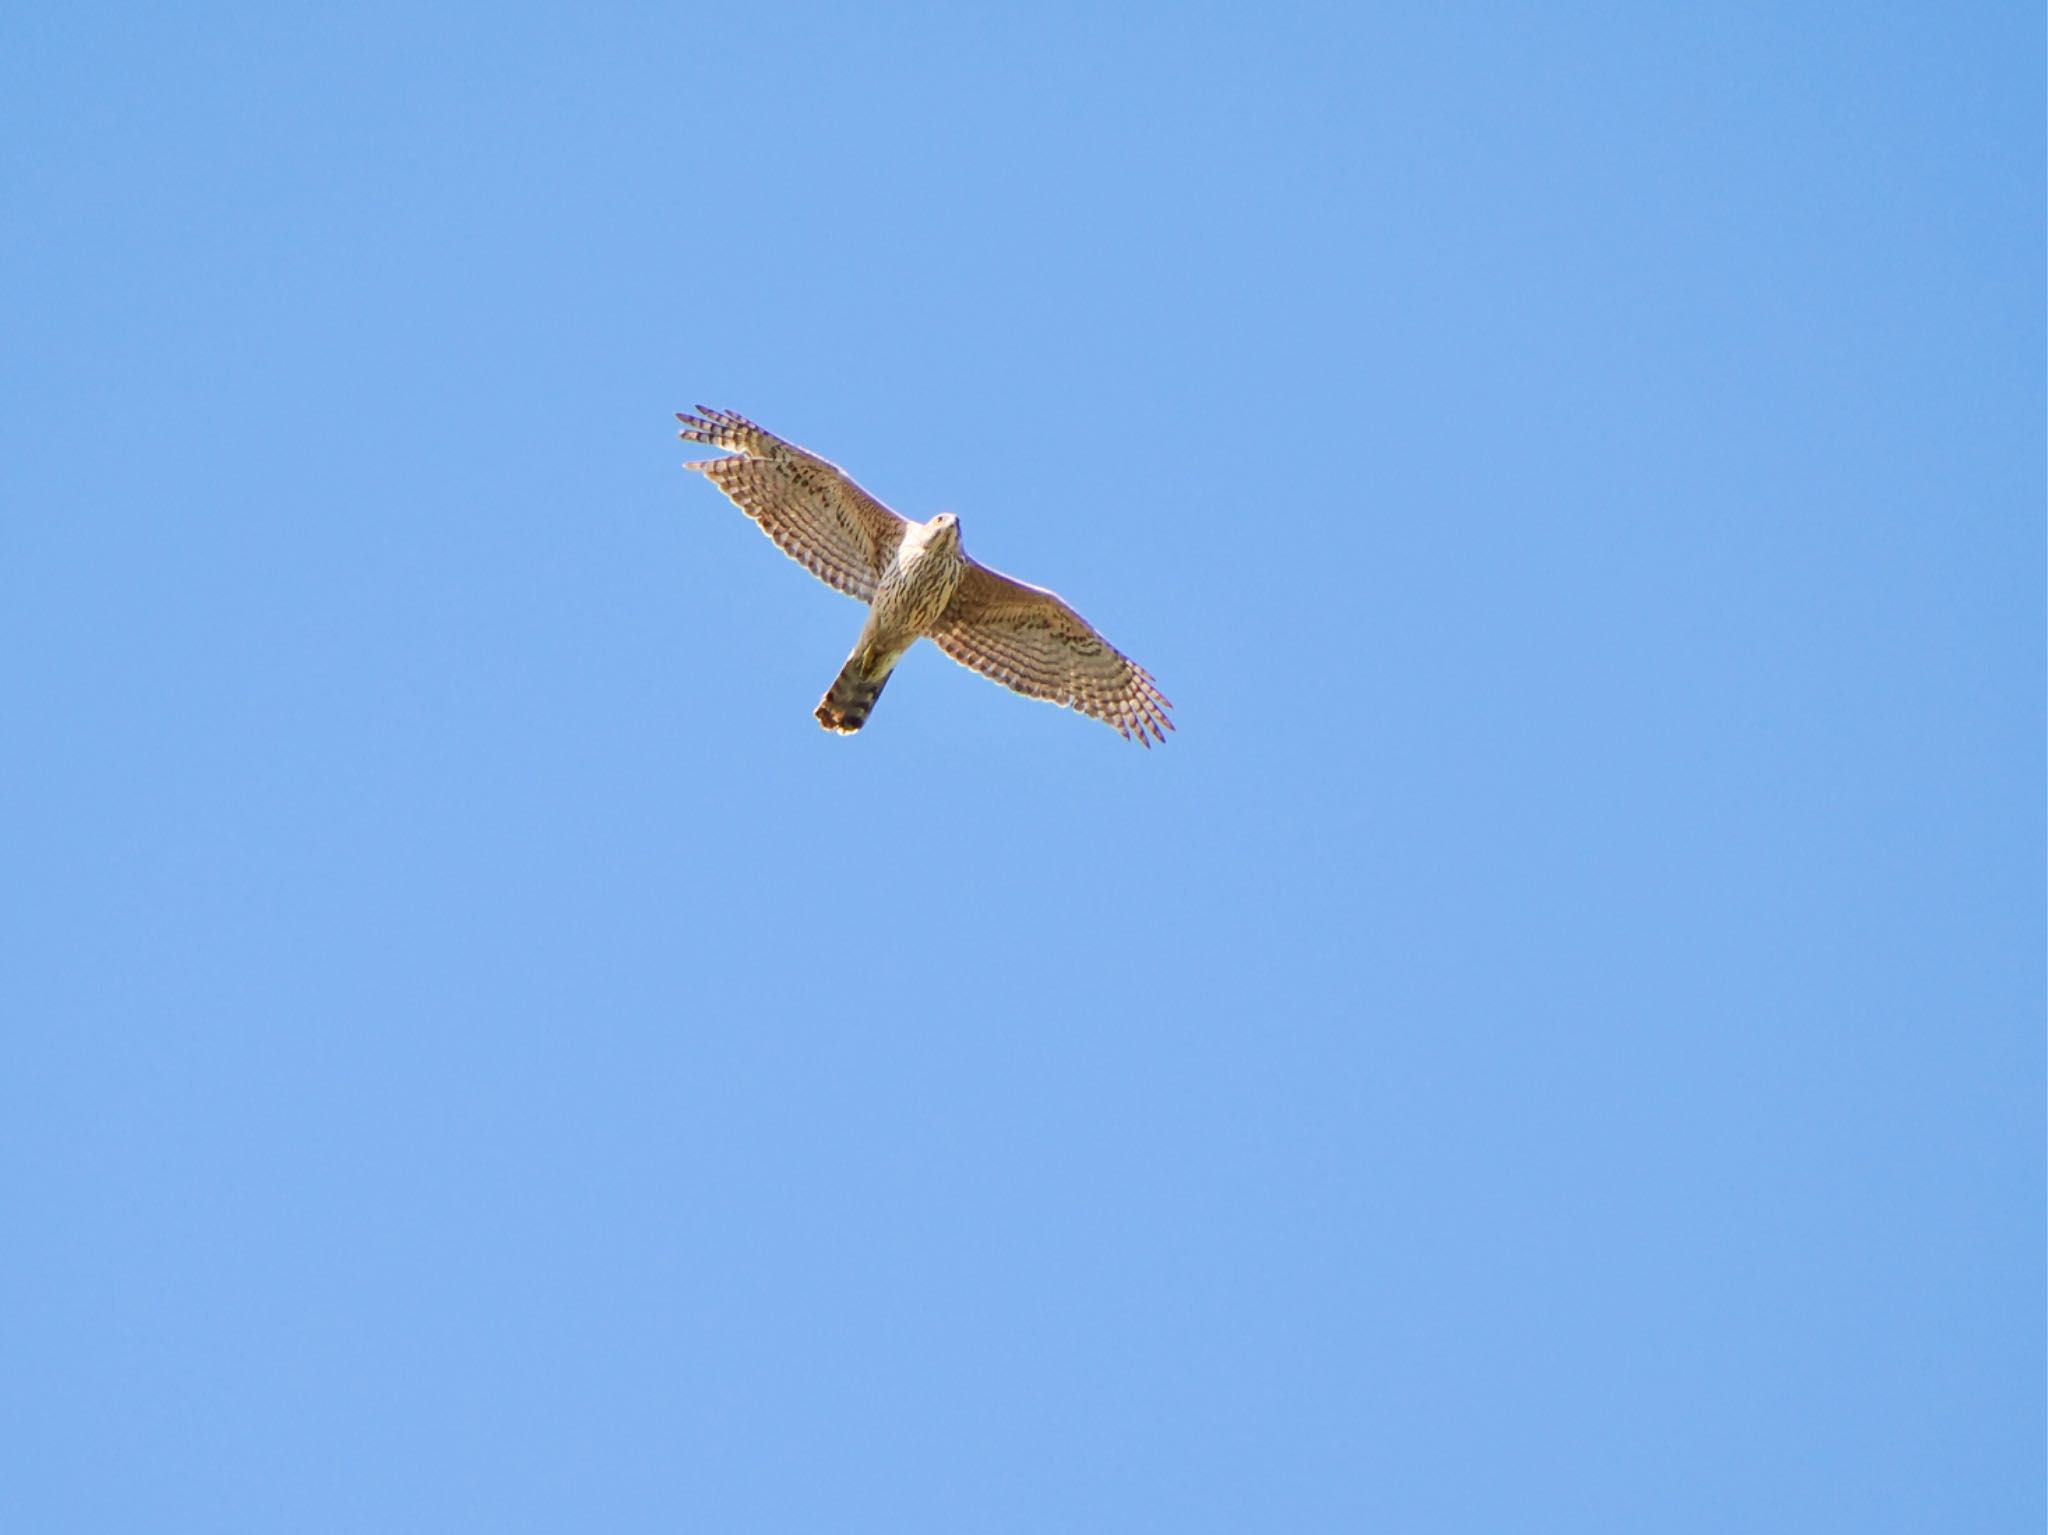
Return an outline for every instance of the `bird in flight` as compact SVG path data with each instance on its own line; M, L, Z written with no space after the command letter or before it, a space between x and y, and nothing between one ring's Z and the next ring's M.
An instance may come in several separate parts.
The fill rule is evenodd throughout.
M695 415L677 412L682 440L728 450L732 455L689 463L743 510L782 550L833 588L870 605L851 655L814 713L823 728L848 735L861 730L901 656L919 636L929 636L948 656L1023 695L1073 708L1148 746L1173 727L1167 701L1148 673L1120 653L1056 594L993 571L963 553L957 516L943 512L924 524L904 518L867 493L835 465L766 431L740 415L699 406Z

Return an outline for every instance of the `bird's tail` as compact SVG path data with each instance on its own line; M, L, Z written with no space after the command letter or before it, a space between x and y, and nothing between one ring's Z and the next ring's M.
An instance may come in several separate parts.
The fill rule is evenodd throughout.
M865 723L895 667L898 657L873 655L863 645L850 657L814 712L822 728L844 734L857 733Z

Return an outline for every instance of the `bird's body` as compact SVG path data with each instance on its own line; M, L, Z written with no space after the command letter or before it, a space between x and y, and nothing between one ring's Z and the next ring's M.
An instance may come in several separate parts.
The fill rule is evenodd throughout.
M823 727L851 735L863 726L899 658L919 636L930 636L948 655L1021 693L1079 709L1148 745L1172 727L1167 703L1146 672L1113 648L1057 596L979 565L963 553L957 517L945 512L922 524L903 518L869 495L834 466L737 415L700 407L696 416L678 414L683 439L734 450L734 456L691 463L762 526L783 551L837 589L871 605L852 653L815 713Z
M907 525L894 555L877 584L875 596L853 651L816 713L824 727L849 734L860 730L899 658L919 636L932 632L951 602L967 569L956 518L943 514L928 523Z

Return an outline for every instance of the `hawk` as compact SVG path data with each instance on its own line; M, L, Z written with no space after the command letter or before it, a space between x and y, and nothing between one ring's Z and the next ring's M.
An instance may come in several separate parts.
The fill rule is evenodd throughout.
M837 467L736 414L698 406L696 415L677 413L683 440L729 450L733 455L689 463L743 510L781 549L827 584L870 605L854 649L814 714L824 728L847 735L861 730L898 661L919 636L928 636L951 658L1026 696L1073 708L1148 746L1172 727L1166 700L1148 673L1121 654L1057 595L986 568L963 553L957 516L943 512L924 524L904 518L867 493Z

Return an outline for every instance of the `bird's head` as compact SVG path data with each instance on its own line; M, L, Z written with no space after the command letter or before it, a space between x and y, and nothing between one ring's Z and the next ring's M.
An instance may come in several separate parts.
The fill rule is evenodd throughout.
M931 519L928 525L930 530L929 542L933 544L947 544L958 545L960 538L958 517L951 513L940 513Z

